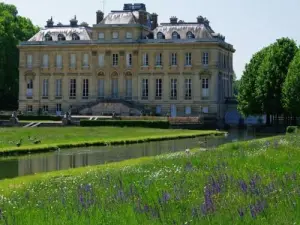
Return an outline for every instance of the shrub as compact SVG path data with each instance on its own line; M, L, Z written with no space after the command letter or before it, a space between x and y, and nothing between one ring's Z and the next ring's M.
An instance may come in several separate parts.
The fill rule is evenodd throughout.
M62 118L58 116L43 115L39 116L33 115L19 115L18 118L20 120L45 120L56 121L60 121ZM0 115L0 120L9 120L11 116L9 115Z
M288 126L286 130L287 133L296 133L298 128L296 127L298 126Z
M168 120L171 124L199 124L201 122L199 117L169 117Z
M81 120L80 122L80 126L108 126L127 127L138 127L157 128L168 129L170 125L171 124L167 121L151 120L98 120L94 121L90 120Z

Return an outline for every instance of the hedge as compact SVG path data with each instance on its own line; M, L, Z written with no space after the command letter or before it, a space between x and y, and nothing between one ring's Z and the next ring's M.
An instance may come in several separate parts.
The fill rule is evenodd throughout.
M296 133L298 129L297 126L288 126L286 130L287 133Z
M170 125L169 121L151 120L94 120L96 121L90 120L81 120L80 122L80 126L108 126L127 127L138 127L153 128L157 128L168 129Z
M19 120L44 120L57 121L61 121L62 119L62 117L56 116L44 115L40 116L30 115L21 115L17 116ZM0 115L0 120L8 120L12 117L9 115Z

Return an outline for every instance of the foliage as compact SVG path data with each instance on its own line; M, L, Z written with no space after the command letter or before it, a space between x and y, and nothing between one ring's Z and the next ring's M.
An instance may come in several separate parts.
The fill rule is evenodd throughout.
M296 126L288 126L286 130L287 133L296 133L298 129L298 127Z
M240 81L242 80L234 80L233 83L233 90L234 96L238 96L238 92L240 84Z
M287 38L281 38L271 45L259 68L259 75L257 78L257 82L255 86L255 92L257 97L257 101L262 111L268 114L282 114L284 111L282 104L282 90L283 84L287 75L290 62L292 61L298 49L295 41Z
M285 109L289 112L299 117L300 113L300 106L299 108L300 102L300 94L299 96L300 90L300 52L299 50L291 63L289 67L287 76L283 85L283 104Z
M300 145L299 136L289 135L247 142L241 142L224 145L214 151L191 151L189 155L183 152L148 158L135 159L123 162L97 166L23 177L11 180L0 181L0 207L2 211L0 222L8 224L22 225L37 224L48 224L50 220L52 225L115 224L145 225L172 224L260 224L296 224L300 221L299 210L299 188L300 182L299 171Z
M13 5L6 4L0 1L0 103L1 101L0 108L16 108L17 106L18 93L19 85L18 81L19 77L18 66L19 68L19 55L18 51L17 46L20 41L26 41L35 34L39 29L33 25L29 19L19 16L16 7Z
M80 126L108 126L127 127L139 127L158 128L162 128L167 129L171 126L170 125L169 121L159 120L81 120L80 122Z
M67 148L106 145L115 145L160 140L164 140L184 138L194 137L208 135L218 135L223 134L222 132L205 130L190 130L168 129L160 129L131 127L126 128L114 127L43 127L37 128L0 128L0 154L11 154L16 153L21 154L39 152L45 152L58 149L58 147L62 149ZM22 138L22 144L18 148L16 145L20 140ZM40 140L41 143L35 144L33 140Z
M266 47L261 50L253 55L250 61L246 66L240 81L238 89L238 109L244 116L260 114L262 113L262 110L256 99L256 95L255 90L256 82L258 75L258 71L261 65L261 63L266 56L269 49L269 47Z
M21 115L17 116L19 120L30 120L35 121L33 120L42 121L61 121L62 119L62 117L57 116L43 115L39 116L31 115ZM0 115L0 120L9 120L11 116L7 115Z

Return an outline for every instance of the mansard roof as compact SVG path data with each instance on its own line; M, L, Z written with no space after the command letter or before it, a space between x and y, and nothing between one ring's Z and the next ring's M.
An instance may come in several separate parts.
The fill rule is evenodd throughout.
M172 39L172 36L173 32L177 32L179 35L180 39L188 39L187 35L189 32L193 35L195 39L210 39L217 38L224 41L225 37L220 34L214 32L214 31L209 24L209 21L201 16L197 18L198 22L185 22L181 20L177 22L177 18L175 17L171 17L170 19L170 23L161 23L158 27L153 30L155 40L157 37L157 33L162 33L165 39Z
M102 24L110 25L117 24L138 24L139 14L139 12L137 11L112 11L99 23Z
M67 26L57 26L55 27L47 27L41 30L31 38L28 40L29 42L38 41L46 41L45 37L47 35L51 36L53 42L54 41L58 41L58 35L62 35L64 36L66 41L72 40L72 36L74 33L78 35L80 40L91 40L91 29L85 26L79 26L75 27Z

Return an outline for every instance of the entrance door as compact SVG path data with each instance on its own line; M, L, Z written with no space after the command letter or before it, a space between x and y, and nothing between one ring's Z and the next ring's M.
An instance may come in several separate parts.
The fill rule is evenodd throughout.
M171 105L171 117L176 117L176 105Z
M116 79L112 79L112 96L113 98L117 98L118 96L118 80Z

